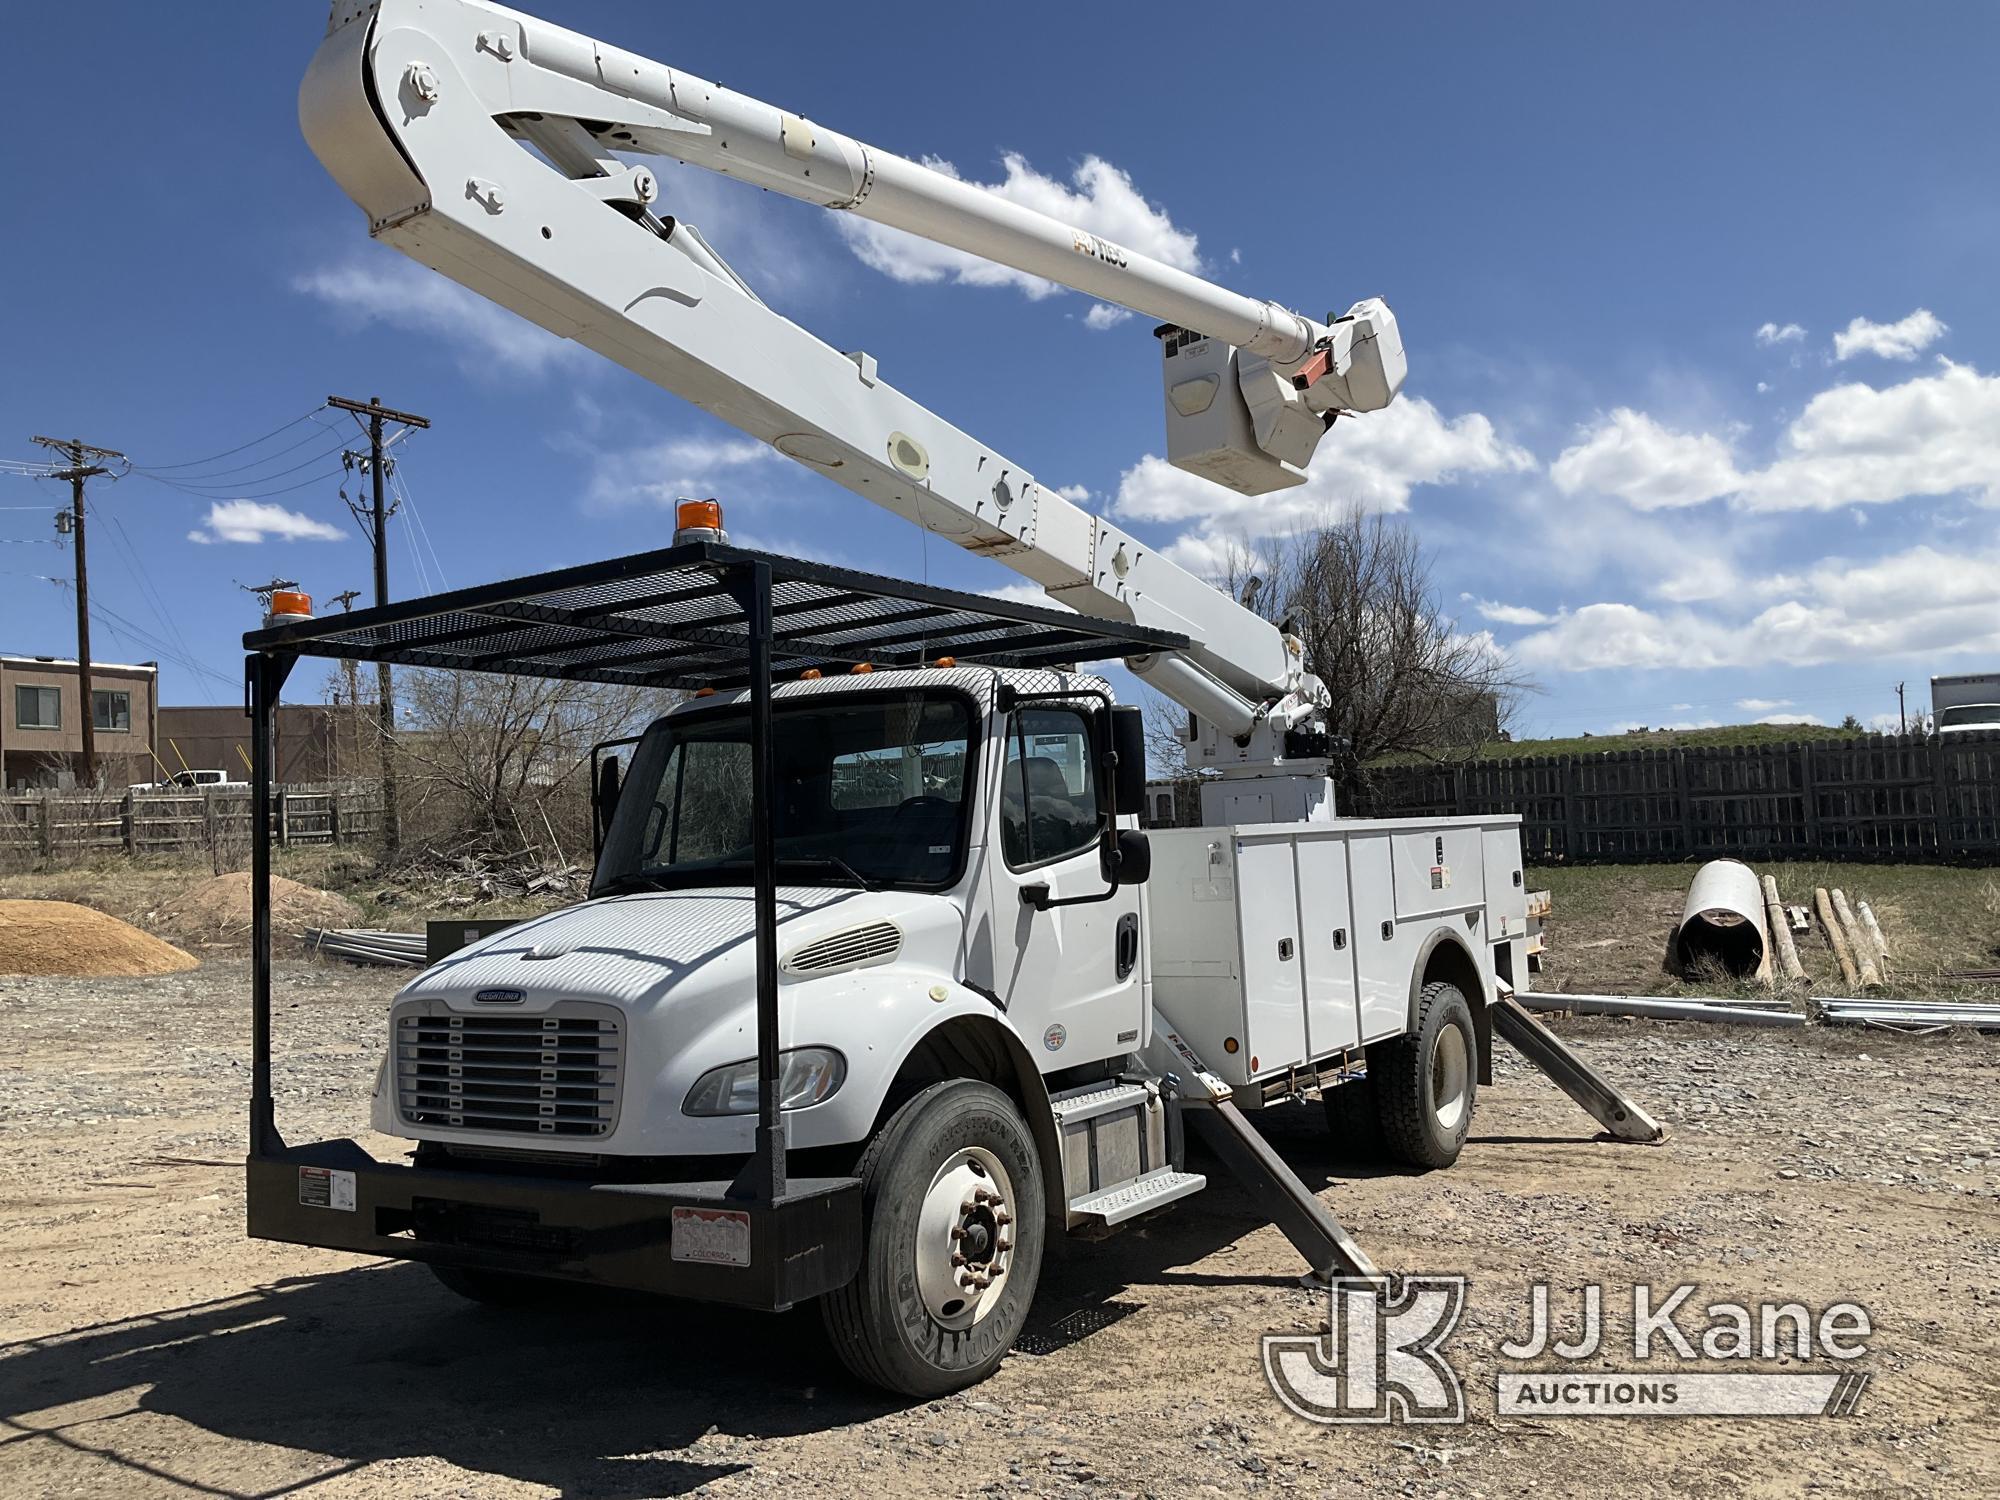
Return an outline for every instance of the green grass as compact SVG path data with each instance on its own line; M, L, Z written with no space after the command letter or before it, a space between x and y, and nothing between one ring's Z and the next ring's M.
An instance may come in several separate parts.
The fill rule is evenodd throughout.
M1851 903L1870 902L1892 951L1885 995L1891 998L1965 998L2000 1003L2000 985L1947 980L1952 970L2000 968L2000 871L1921 865L1877 865L1800 862L1761 864L1757 873L1773 875L1786 904L1812 907L1814 887L1842 888ZM1770 991L1717 974L1687 981L1664 971L1666 948L1697 865L1663 865L1556 867L1529 870L1530 887L1550 890L1554 910L1548 926L1549 951L1536 988L1584 993L1663 995L1768 995ZM1794 937L1813 994L1831 996L1851 993L1815 917L1812 931Z

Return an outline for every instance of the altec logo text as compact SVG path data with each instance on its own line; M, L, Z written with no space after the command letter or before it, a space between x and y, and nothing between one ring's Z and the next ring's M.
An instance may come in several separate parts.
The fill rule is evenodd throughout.
M1526 1333L1497 1346L1503 1368L1496 1379L1496 1415L1800 1416L1852 1414L1870 1377L1848 1366L1865 1355L1873 1324L1865 1307L1848 1301L1816 1311L1797 1301L1696 1303L1697 1287L1682 1284L1664 1292L1643 1284L1629 1289L1631 1369L1574 1368L1605 1353L1607 1288L1596 1284L1576 1290L1576 1338L1555 1337L1550 1286L1539 1282L1530 1288ZM1337 1281L1331 1289L1327 1332L1320 1336L1267 1334L1261 1344L1265 1374L1278 1398L1295 1414L1322 1423L1462 1423L1468 1410L1462 1380L1446 1351L1465 1308L1468 1283L1461 1275ZM1832 1362L1833 1369L1686 1370L1683 1361L1759 1364Z

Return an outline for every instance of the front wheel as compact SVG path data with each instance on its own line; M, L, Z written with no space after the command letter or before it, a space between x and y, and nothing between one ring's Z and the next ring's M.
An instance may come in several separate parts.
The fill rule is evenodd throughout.
M900 1107L865 1150L857 1171L863 1182L864 1239L860 1269L852 1282L823 1299L823 1314L834 1348L851 1372L873 1384L912 1397L936 1397L975 1383L995 1370L1021 1331L1037 1284L1044 1239L1044 1188L1030 1131L1010 1097L987 1083L951 1079L928 1087Z
M1439 1168L1453 1164L1469 1132L1475 1102L1477 1042L1470 1008L1459 988L1447 982L1434 982L1421 989L1412 1033L1369 1048L1369 1074L1373 1082L1384 1143L1394 1158L1421 1168Z

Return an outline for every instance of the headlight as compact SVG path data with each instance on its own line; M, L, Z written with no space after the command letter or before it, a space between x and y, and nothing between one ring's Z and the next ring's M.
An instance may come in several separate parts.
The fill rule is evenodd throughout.
M844 1082L846 1067L843 1055L831 1048L807 1047L780 1053L779 1101L781 1109L790 1110L818 1104L832 1097ZM757 1059L752 1058L718 1067L702 1075L691 1088L683 1105L683 1113L692 1116L717 1116L754 1113L758 1105Z

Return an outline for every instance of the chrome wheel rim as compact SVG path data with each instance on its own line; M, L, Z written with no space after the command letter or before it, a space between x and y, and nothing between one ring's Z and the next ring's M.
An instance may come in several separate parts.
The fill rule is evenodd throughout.
M976 1146L960 1149L940 1165L925 1193L916 1234L917 1291L929 1315L943 1327L958 1330L971 1327L993 1311L1004 1292L1011 1269L1015 1233L1013 1184L1006 1169L992 1151Z
M1440 1031L1435 1043L1431 1060L1431 1087L1434 1117L1438 1126L1447 1133L1457 1130L1465 1117L1469 1103L1470 1079L1469 1053L1463 1031L1457 1025L1446 1025Z

